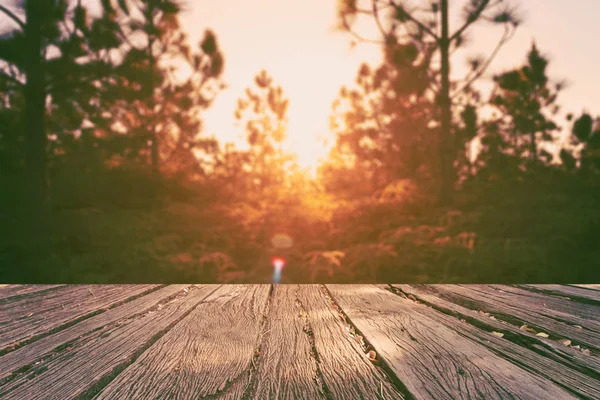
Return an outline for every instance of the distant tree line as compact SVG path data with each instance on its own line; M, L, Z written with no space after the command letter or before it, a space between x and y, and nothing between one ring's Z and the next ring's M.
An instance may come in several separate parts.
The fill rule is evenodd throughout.
M320 166L317 181L304 176L293 154L283 151L290 100L266 69L258 72L230 115L248 143L245 150L205 134L201 118L226 85L222 76L227 61L214 31L206 30L196 44L187 36L178 19L185 5L177 0L100 0L95 13L80 0L17 0L0 6L3 25L0 36L0 218L17 222L0 234L1 239L17 236L27 252L43 258L57 249L52 234L68 221L55 216L59 197L71 196L80 208L93 203L100 190L115 203L134 192L150 201L175 188L162 183L183 181L219 203L243 199L239 223L227 237L248 237L255 241L237 246L248 251L238 258L257 259L272 230L286 228L289 234L306 242L293 248L308 252L313 263L333 258L337 269L343 265L340 254L350 254L355 265L378 264L376 253L387 259L396 253L391 244L376 242L389 227L391 213L413 212L412 218L456 207L487 210L477 224L461 226L463 238L480 228L477 234L489 241L506 236L506 243L527 230L519 219L531 213L529 249L556 255L555 260L579 259L589 263L596 253L593 237L600 232L598 220L600 199L600 120L588 111L567 115L568 127L559 125L560 95L566 84L548 76L548 57L533 43L522 64L494 75L492 92L484 94L478 85L503 46L522 22L514 8L503 0L471 0L463 2L463 20L453 32L449 28L450 1L340 0L339 25L356 40L380 46L383 56L379 65L362 64L354 82L342 87L331 108L331 135L336 139L328 160ZM469 59L470 70L461 80L453 80L454 52L467 47L469 31L488 22L504 33L489 55ZM380 209L362 200L386 196L395 190L413 202L412 208ZM358 18L374 20L381 36L367 39L353 29ZM531 225L556 218L555 238L537 243L540 235ZM515 199L502 214L488 211L503 199ZM501 231L494 231L500 214L515 223ZM529 198L547 201L542 207L526 205ZM343 205L334 212L329 210L336 201ZM417 258L426 253L413 245ZM169 259L188 260L178 253ZM499 247L490 247L495 260ZM572 221L577 228L565 228ZM102 190L87 189L102 185Z
M508 41L521 22L513 6L504 1L480 0L465 2L463 11L464 21L454 33L448 33L448 1L399 2L342 0L338 7L340 28L351 33L357 42L374 42L383 49L384 59L380 66L362 65L357 74L355 86L341 88L339 97L334 103L331 127L337 138L329 162L321 168L322 178L332 190L355 192L365 190L371 194L395 180L408 179L427 182L440 189L440 205L449 205L458 185L467 180L521 179L530 172L546 168L559 168L577 174L592 174L598 171L600 143L600 126L591 114L584 112L576 118L570 113L568 120L573 121L567 141L559 140L560 127L556 119L559 111L558 97L565 84L560 81L553 81L547 74L548 60L533 43L522 66L497 74L494 78L494 87L488 98L484 98L476 83L489 68L501 47ZM452 62L448 55L467 45L466 34L473 25L488 23L504 26L504 34L488 58L474 57L468 61L472 70L460 81L450 81L449 69ZM373 18L382 33L379 39L365 38L353 30L353 24L359 17Z

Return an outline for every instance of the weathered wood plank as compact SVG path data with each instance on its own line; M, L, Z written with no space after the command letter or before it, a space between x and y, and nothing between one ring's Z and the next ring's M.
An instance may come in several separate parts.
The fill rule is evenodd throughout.
M600 306L600 285L565 285L543 284L538 285L518 285L519 287L528 288L545 292L561 296L570 296L583 299L588 300Z
M217 289L219 285L207 285L193 288L186 293L158 306L142 315L122 319L80 338L63 348L57 349L50 357L37 363L25 372L11 376L0 383L0 396L3 400L40 398L51 399L91 398L97 392L119 372L132 362L146 349L193 310L200 302Z
M275 285L271 299L269 314L261 347L256 376L256 382L248 397L254 399L377 399L381 391L386 398L403 399L402 394L396 390L383 373L379 371L368 361L357 342L352 340L330 304L316 285Z
M16 345L37 335L41 335L89 315L106 309L133 296L138 295L160 285L73 285L49 292L42 296L26 297L16 301L0 302L0 352L4 352Z
M340 319L340 315L333 307L325 292L316 285L298 285L296 293L296 297L305 313L307 325L314 338L314 345L318 359L318 364L330 398L337 399L400 399L404 398L403 394L398 390L382 370L369 361L357 337L350 334L350 327ZM282 329L286 328L285 324Z
M182 291L190 285L171 285L145 295L100 314L84 320L70 327L26 345L0 357L0 380L5 378L13 372L49 355L56 348L76 339L85 334L102 327L137 314L144 313L166 299Z
M0 285L0 300L8 299L12 297L32 294L41 292L44 293L45 291L55 289L66 285L31 285L9 284Z
M191 313L151 347L131 365L127 368L98 395L96 399L123 399L127 398L144 399L174 398L181 399L201 398L221 394L228 398L241 398L248 383L248 373L259 338L269 291L269 285L229 285L221 287L210 296Z
M375 286L339 285L326 285L330 292L352 322L366 337L415 398L421 399L467 399L474 398L497 399L509 398L530 399L550 398L555 399L571 399L576 398L550 381L533 374L508 361L475 340L467 338L443 323L448 316L438 312L428 315L418 312L419 305Z
M305 324L301 314L301 308L295 304L297 300L295 294L298 286L284 285L275 285L271 300L269 313L266 325L266 331L261 345L256 384L251 398L266 399L274 398L281 399L321 399L325 398L316 363L311 352L311 345L308 335L304 330Z
M523 367L556 383L585 398L600 398L600 359L546 338L540 337L505 322L496 320L489 316L453 303L440 297L426 285L412 285L394 284L393 288L399 288L404 294L433 307L437 310L455 317L447 319L448 325L468 337L474 338L497 353ZM489 332L498 332L504 335L503 340L495 337ZM481 328L484 332L479 332L474 326ZM420 311L430 313L426 308Z
M547 350L560 356L561 361L571 365L575 369L579 366L588 367L593 370L600 371L600 358L591 354L582 353L581 349L577 349L563 344L558 341L562 336L550 331L542 331L543 334L547 334L549 337L539 336L527 330L521 329L522 321L512 321L508 322L494 316L480 309L478 303L466 302L465 306L451 301L452 296L445 295L443 291L431 285L401 285L395 284L394 287L399 288L403 291L417 296L435 307L439 307L465 317L473 319L492 327L497 330L502 329L513 333L527 339L529 343L539 342ZM513 289L504 285L490 285L497 288L498 290L509 291ZM527 306L528 302L523 305Z
M571 286L580 287L592 290L600 290L600 284L571 284L573 285L568 285Z
M383 388L385 398L403 398L362 354L359 346L351 341L342 324L337 320L334 312L320 293L317 287L276 285L271 298L268 317L263 332L260 353L252 363L254 368L251 382L247 380L253 350L251 346L242 346L246 351L232 353L220 338L242 335L247 343L256 344L262 312L254 316L251 322L233 315L233 325L228 312L253 315L244 311L249 306L239 306L247 301L247 294L229 298L222 296L224 289L216 292L183 321L174 328L122 373L99 395L97 399L144 398L190 398L217 395L221 398L254 398L301 398L312 399L325 398L319 384L313 380L324 380L331 398L341 399L356 398L377 398ZM322 374L317 372L316 361L313 357L310 332L314 337ZM222 318L209 318L219 309L228 311ZM260 298L265 300L263 292L260 296L252 295L260 305ZM198 358L197 354L202 354L201 363ZM206 360L219 360L213 364ZM307 320L311 329L307 331ZM248 330L248 326L257 328ZM128 382L137 382L134 386Z
M501 319L518 324L529 326L537 331L551 332L565 339L571 340L573 345L580 345L589 349L594 354L600 350L600 333L590 330L576 327L575 317L562 312L558 318L558 311L554 310L549 311L541 300L535 301L526 296L521 296L502 290L496 290L484 285L431 285L435 290L443 297L453 302L457 302L463 305L490 313ZM545 299L550 302L552 298ZM571 322L567 323L563 319Z
M487 285L483 286L477 285L474 289L487 293L493 290L495 294L508 294L511 301L519 302L528 306L534 305L534 307L539 308L540 313L573 326L580 326L584 329L588 329L600 334L600 301L597 305L593 305L586 302L582 303L567 297L558 297L531 291L517 287L502 285Z

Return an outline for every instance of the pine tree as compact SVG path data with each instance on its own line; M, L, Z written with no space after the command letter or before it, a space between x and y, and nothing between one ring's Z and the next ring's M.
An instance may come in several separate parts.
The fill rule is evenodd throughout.
M600 117L594 121L590 113L584 112L578 119L574 121L572 129L572 143L581 147L580 160L580 169L587 173L591 172L596 173L600 172ZM563 162L572 166L574 162L570 153L561 153Z
M395 47L394 53L389 53L385 62L377 68L372 68L365 64L361 66L357 75L355 88L342 87L339 98L334 102L331 128L336 137L334 152L349 162L357 177L363 173L369 174L373 185L371 191L379 189L397 179L417 179L431 176L432 170L431 161L433 160L431 138L432 128L427 124L433 117L432 102L423 96L427 83L426 71L428 62L414 63L420 54L412 44ZM345 168L343 160L338 160L340 173ZM334 172L336 166L332 163L330 172Z
M340 27L349 32L359 41L371 42L386 46L395 46L413 42L422 53L436 57L436 62L431 63L428 73L430 80L430 90L438 105L439 139L437 140L440 184L440 203L450 203L452 196L452 187L455 181L454 164L456 157L453 130L453 118L457 115L453 101L473 84L484 73L499 50L510 38L519 22L514 13L502 0L468 0L463 7L464 20L459 27L451 33L449 26L449 0L431 1L410 7L403 1L370 0L370 7L359 7L356 0L341 0L338 6ZM456 49L464 46L467 34L471 27L480 22L488 22L504 25L505 32L495 48L487 59L477 58L472 61L472 70L460 81L451 81L451 61L450 56ZM351 29L358 15L365 15L373 17L381 33L381 40L366 39Z
M180 7L175 1L152 1L136 6L141 7L136 14L126 6L130 3L120 4L120 11L109 2L105 2L105 14L113 16L125 41L120 48L122 56L115 66L115 78L113 82L106 82L104 99L108 105L102 109L110 111L95 116L93 123L115 154L127 159L147 159L156 173L163 166L167 172L179 172L183 170L201 172L194 151L216 151L215 140L200 137L201 127L200 112L209 107L217 94L224 86L220 79L225 63L214 32L207 30L195 49L190 45L188 36L182 32L178 19ZM187 73L181 73L182 64Z
M559 111L556 101L558 94L564 85L560 82L553 85L547 75L548 60L540 53L535 44L533 44L527 56L527 63L521 67L504 73L494 78L497 85L492 96L492 103L498 108L506 123L505 129L511 137L512 148L516 155L523 156L526 149L528 157L534 164L538 161L540 153L545 155L546 161L551 161L551 155L545 151L540 152L539 145L540 141L549 141L553 139L552 132L557 131L558 127L550 117Z
M285 184L287 168L292 160L289 155L284 153L282 146L287 134L287 113L289 101L284 95L282 87L274 85L273 79L263 69L254 78L256 89L246 89L244 97L239 99L237 108L234 114L236 123L242 126L245 132L247 142L250 147L248 155L249 162L245 167L251 171L252 180L255 185L262 189L277 187Z
M46 107L47 97L50 92L49 79L51 58L50 47L59 44L64 38L65 34L60 24L67 16L67 8L68 4L66 0L26 0L13 5L12 9L7 6L0 5L0 13L8 17L18 27L1 38L0 59L8 65L0 74L0 79L11 82L14 89L22 90L24 113L23 119L24 129L25 177L27 212L26 233L27 241L42 255L46 252L49 238L48 225L49 193L47 163L47 152L48 140L46 128Z

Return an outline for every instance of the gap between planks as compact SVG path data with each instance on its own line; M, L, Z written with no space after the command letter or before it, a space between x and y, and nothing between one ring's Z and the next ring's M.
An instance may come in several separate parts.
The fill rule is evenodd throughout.
M50 291L56 290L67 285L32 285L10 284L0 285L0 303L4 302L13 301L20 298L37 295L42 295Z
M269 285L226 285L215 291L185 318L151 346L134 362L98 393L96 399L111 399L134 398L144 399L165 398L210 398L219 395L241 398L248 382L248 372L257 340L261 332L264 311L270 289Z
M326 285L346 314L371 342L378 352L415 398L422 399L466 399L477 397L489 399L514 398L537 400L541 398L574 399L573 395L549 380L536 375L513 364L479 343L450 327L444 319L445 315L434 310L420 309L412 302L373 285ZM470 333L475 335L479 332L472 329Z
M91 317L147 292L157 289L161 285L76 285L66 286L40 296L22 298L17 301L5 302L0 303L0 355L5 354L17 348L75 324L80 321Z
M416 302L422 303L421 308L428 306L446 315L443 319L467 336L471 337L488 347L503 357L537 374L549 379L564 388L584 398L600 398L600 363L595 356L587 356L578 351L546 338L540 337L507 323L496 319L492 316L473 309L469 309L439 297L428 285L409 285L395 284L388 287L398 295ZM473 335L469 331L478 332L466 327L470 325L481 330L481 334ZM495 336L493 332L503 334L502 338Z
M171 397L184 398L192 397L234 399L274 398L335 399L361 398L366 399L399 399L403 398L383 373L367 360L356 340L349 335L337 314L318 286L275 285L269 298L266 290L259 291L254 287L228 285L216 292L144 353L138 360L120 374L98 395L98 399L138 398L143 399Z
M453 302L490 313L501 319L519 326L526 325L537 331L550 332L573 343L589 349L592 354L600 355L600 331L596 331L600 325L597 321L582 318L567 312L561 311L561 303L566 308L574 306L565 300L549 297L545 298L537 294L510 287L492 287L484 285L431 285L430 287L442 297ZM600 315L597 307L585 304L576 305L590 315ZM522 292L517 294L516 290Z
M71 342L82 336L120 320L142 314L181 292L191 285L170 285L154 291L148 292L143 295L122 304L107 311L84 320L65 329L46 336L34 342L21 347L0 357L0 381L16 371L26 369L40 360L46 358L53 352L66 346Z
M45 398L65 399L70 398L91 398L117 376L124 369L138 358L149 347L184 318L208 296L217 289L220 285L202 285L191 289L145 313L116 321L76 340L25 372L12 377L0 387L0 398L9 399L38 398L40 393L44 393Z

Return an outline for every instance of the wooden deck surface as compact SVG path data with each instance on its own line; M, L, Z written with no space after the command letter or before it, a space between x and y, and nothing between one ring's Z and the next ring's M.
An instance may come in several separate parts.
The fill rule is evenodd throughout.
M0 399L447 399L600 399L600 285L397 285L0 285Z

